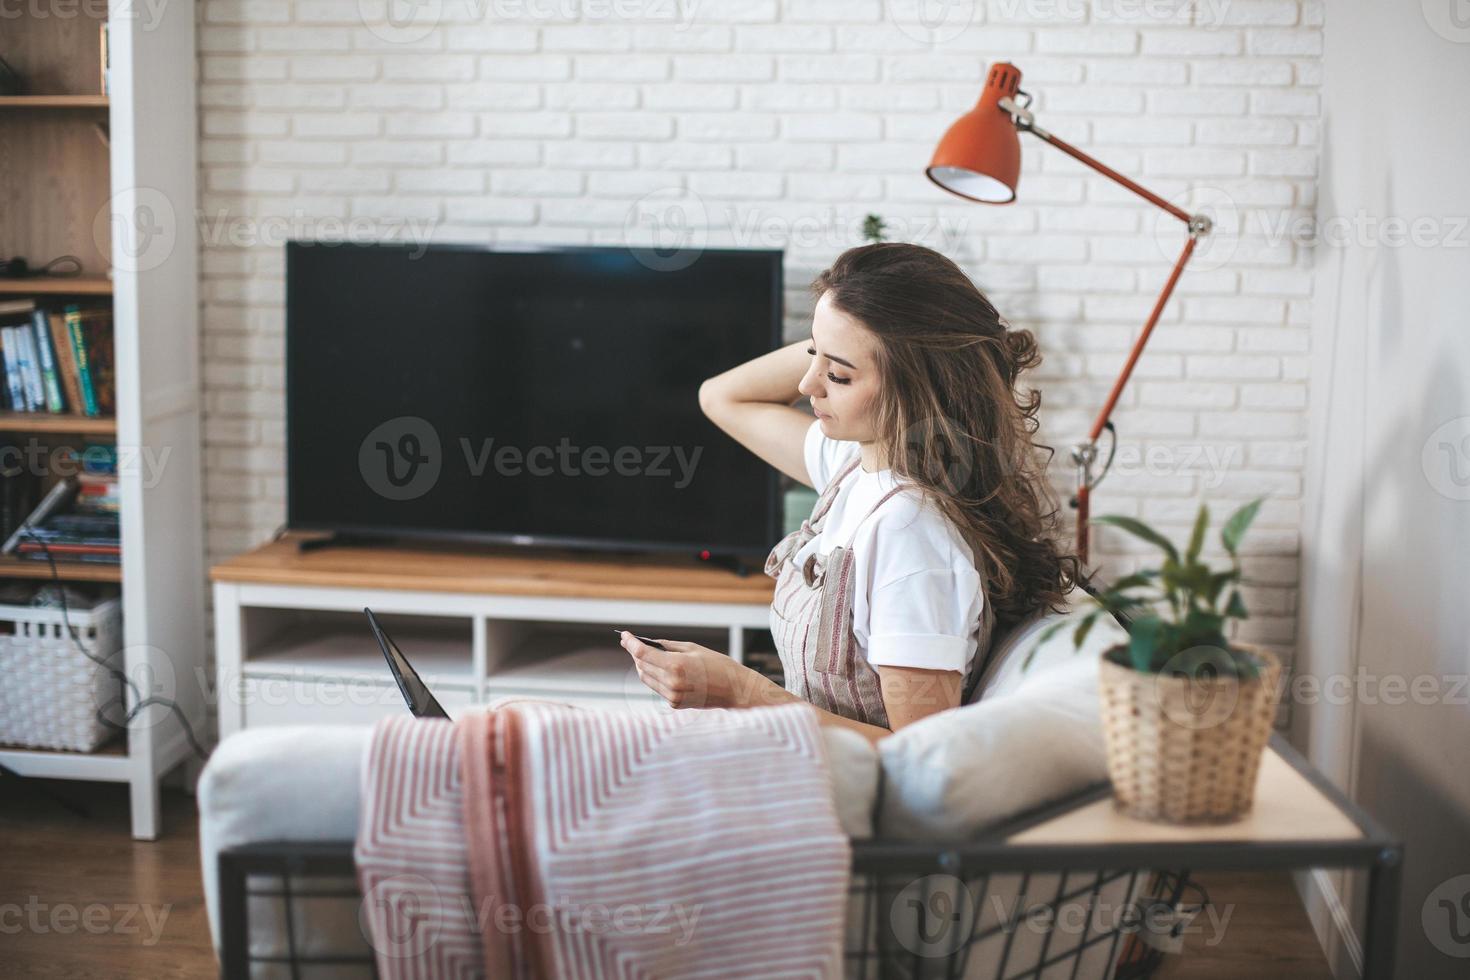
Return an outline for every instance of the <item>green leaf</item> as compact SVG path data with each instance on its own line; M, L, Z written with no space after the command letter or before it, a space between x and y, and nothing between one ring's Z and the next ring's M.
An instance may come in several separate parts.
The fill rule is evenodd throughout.
M1191 564L1196 561L1200 553L1208 524L1208 506L1202 503L1199 509L1186 555L1186 561Z
M1240 541L1256 515L1265 498L1258 498L1243 506L1229 517L1221 532L1221 540L1224 547L1231 556L1236 556Z
M1173 544L1161 534L1137 519L1120 515L1106 515L1090 519L1091 523L1117 527L1161 548L1172 561L1178 562L1179 556Z
M1209 567L1198 563L1192 563L1175 569L1172 577L1173 585L1190 593L1206 593L1210 584L1210 572Z
M1219 595L1225 585L1239 578L1241 573L1238 569L1233 569L1222 572L1214 573L1210 576L1207 594L1209 602L1213 606L1218 600Z
M1244 604L1241 594L1238 590L1233 590L1228 601L1224 614L1226 617L1242 619L1248 618L1248 613Z
M1222 647L1226 645L1223 630L1225 617L1217 613L1192 609L1179 626L1179 632L1177 638L1178 649L1186 649L1199 646Z
M1130 630L1129 657L1135 669L1146 672L1153 670L1153 658L1164 623L1156 617L1136 619Z
M1163 563L1161 570L1161 584L1165 591L1171 593L1178 590L1180 586L1179 578L1180 566L1177 562L1171 559L1166 559Z
M1137 572L1118 580L1106 592L1110 595L1120 593L1129 589L1149 584L1152 580L1158 578L1161 573L1157 570L1150 569Z
M1089 632L1097 620L1096 615L1088 617L1081 622L1074 633L1073 640L1075 648L1080 648Z

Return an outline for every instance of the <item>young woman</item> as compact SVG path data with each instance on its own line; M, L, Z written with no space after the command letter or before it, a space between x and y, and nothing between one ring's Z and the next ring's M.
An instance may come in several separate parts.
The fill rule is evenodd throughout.
M770 622L785 674L785 689L722 654L689 642L663 641L665 652L622 634L644 683L677 707L745 707L801 699L818 707L824 723L852 728L874 741L922 717L959 705L972 689L991 635L1042 607L1057 608L1079 572L1077 560L1056 545L1057 506L1043 472L1051 450L1033 443L1040 393L1017 394L1016 376L1040 360L1031 332L1008 330L991 304L955 264L933 250L899 242L850 249L816 279L812 336L706 380L700 390L701 408L718 426L771 465L821 493L810 519L772 549L765 570L777 580ZM792 405L801 396L809 397L815 418Z

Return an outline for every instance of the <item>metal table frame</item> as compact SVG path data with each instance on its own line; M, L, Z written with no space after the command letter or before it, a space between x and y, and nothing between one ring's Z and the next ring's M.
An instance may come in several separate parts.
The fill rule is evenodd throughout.
M1275 751L1356 826L1361 837L1341 840L1215 841L1066 845L1013 843L1010 837L1109 796L1110 786L1100 784L1020 818L972 841L911 842L880 839L852 841L854 875L893 876L952 875L962 879L993 873L1115 872L1120 869L1176 869L1179 883L1197 871L1281 871L1315 868L1362 869L1368 874L1363 935L1364 980L1384 980L1393 976L1403 848L1370 815L1351 802L1278 734L1270 742ZM222 976L243 979L250 975L247 877L253 874L279 875L288 900L291 876L355 877L351 841L311 843L292 841L241 845L219 853L220 922ZM1158 959L1154 957L1131 975L1147 974Z

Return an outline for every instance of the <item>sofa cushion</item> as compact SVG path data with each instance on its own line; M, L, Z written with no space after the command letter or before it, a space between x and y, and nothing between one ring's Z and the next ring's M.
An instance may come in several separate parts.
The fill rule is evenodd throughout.
M247 843L286 841L336 841L354 839L358 816L360 759L371 729L365 726L285 726L252 729L229 736L215 748L196 786L200 820L201 864L211 929L218 949L217 855L221 850Z
M932 715L880 741L878 751L885 781L877 830L880 836L920 840L969 838L987 827L1106 779L1097 689L1098 658L1104 649L1126 638L1126 632L1112 619L1099 619L1081 648L1074 651L1071 630L1063 628L1038 647L1038 635L1064 614L1050 613L1019 625L1000 640L1004 645L981 680L979 701ZM1036 649L1029 668L1024 667L1026 656Z

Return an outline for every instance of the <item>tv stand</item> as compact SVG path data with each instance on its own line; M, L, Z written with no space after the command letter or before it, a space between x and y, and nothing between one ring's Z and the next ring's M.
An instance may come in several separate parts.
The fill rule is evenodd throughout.
M384 536L346 532L332 532L324 537L302 537L294 540L298 553L302 553L331 548L382 546L392 545L392 539Z
M702 560L701 564L728 569L740 578L748 577L753 566L747 563L745 559L738 556L724 555L713 555L709 558Z
M370 542L348 535L352 547L334 547L343 536L305 543L301 533L289 532L278 539L213 567L217 696L220 738L247 727L288 724L365 724L406 711L361 610L371 607L452 716L507 695L621 709L663 705L641 682L611 628L624 628L657 638L687 639L744 661L746 649L770 649L767 633L774 581L765 575L740 575L739 562L685 556L619 555L454 543Z
M380 548L389 549L400 546L409 547L401 539L386 535L367 534L354 532L332 532L319 537L287 535L294 541L298 554L334 548ZM733 555L711 555L708 559L697 559L698 566L722 568L741 578L746 578L756 566L741 557ZM635 558L647 556L648 552L618 551L611 554ZM480 546L485 554L495 554L495 546L486 545ZM595 558L594 553L588 552L589 558ZM600 552L606 556L610 552ZM471 544L465 547L475 547Z

